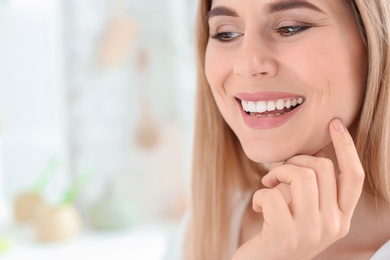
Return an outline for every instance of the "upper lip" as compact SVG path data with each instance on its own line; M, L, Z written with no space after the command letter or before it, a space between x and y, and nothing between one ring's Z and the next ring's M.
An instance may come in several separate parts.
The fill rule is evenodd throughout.
M281 99L286 98L292 98L305 97L303 96L298 94L282 92L252 92L254 93L246 92L240 92L235 95L235 97L241 100L250 101L264 101Z

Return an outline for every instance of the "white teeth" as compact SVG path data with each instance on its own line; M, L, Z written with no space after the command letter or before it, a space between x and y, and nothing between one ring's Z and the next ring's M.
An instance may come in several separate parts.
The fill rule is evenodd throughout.
M267 105L265 101L259 101L258 103L257 101L256 112L261 113L266 111L267 109Z
M276 107L279 111L280 110L284 109L285 105L285 103L283 99L279 99L279 101L278 99L276 103Z
M248 110L251 111L256 111L256 103L254 102L248 102Z
M248 109L247 102L246 102L242 100L241 99L241 104L243 108L244 111L248 111Z
M267 111L274 111L276 108L275 102L273 101L268 101L267 104Z
M293 107L301 104L305 101L303 97L299 97L298 99L283 99L264 101L249 101L241 100L241 103L244 111L252 113L262 113L266 111L271 112L269 111L282 110L285 108L290 109L288 108ZM274 113L276 114L271 114L274 115L279 115L282 113Z
M292 107L291 106L291 100L287 100L285 103L285 107L288 108Z
M291 104L292 106L296 106L297 105L297 101L298 100L295 99L291 100Z

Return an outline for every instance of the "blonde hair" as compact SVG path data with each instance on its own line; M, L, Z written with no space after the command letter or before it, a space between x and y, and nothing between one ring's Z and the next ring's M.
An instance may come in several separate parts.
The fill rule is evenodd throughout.
M357 20L361 29L364 41L366 41L368 53L368 73L365 98L359 120L358 129L355 138L355 142L357 150L366 173L366 188L376 196L390 203L390 99L390 3L388 0L355 0L352 4L357 15Z
M231 206L231 200L234 192L251 191L261 188L259 179L265 172L259 165L249 160L244 153L237 138L222 117L217 107L205 76L204 66L205 62L205 52L209 34L206 16L211 7L211 0L201 0L199 5L197 21L197 30L198 68L194 146L193 156L192 203L190 222L185 245L185 259L205 260L210 259L224 259L228 257L230 236ZM367 44L369 68L365 98L361 113L355 138L357 149L367 175L367 189L378 197L390 203L390 159L389 149L390 141L390 59L389 54L390 0L347 0L355 12L357 24L361 30L363 41Z

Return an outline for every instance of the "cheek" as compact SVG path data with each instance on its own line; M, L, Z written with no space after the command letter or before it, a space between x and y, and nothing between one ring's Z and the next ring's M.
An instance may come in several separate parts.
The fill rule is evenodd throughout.
M342 38L340 35L333 39L328 40L333 44L331 46L325 42L313 42L312 46L318 46L318 51L310 52L310 55L304 55L300 57L301 63L297 66L291 69L295 71L301 81L306 88L313 107L313 114L316 110L316 115L312 114L313 118L317 118L320 120L330 120L336 117L342 119L348 126L352 123L360 109L364 94L367 74L367 55L363 44L359 38L337 41L337 37ZM348 45L349 41L353 41L353 46ZM318 113L322 114L324 117L318 118ZM296 53L305 53L303 50Z
M221 114L226 120L230 113L229 108L226 103L226 91L224 87L224 83L226 79L227 75L227 71L228 65L224 63L225 55L221 55L220 51L213 48L208 47L206 50L205 59L205 75L210 87L213 97L218 108Z
M340 50L348 50L344 52L336 52L330 53L336 62L330 62L326 68L327 79L329 86L329 107L333 109L334 117L340 117L348 128L352 124L360 110L365 90L367 71L367 66L366 55L364 49L342 49L340 45Z
M215 57L215 51L214 51L208 47L207 46L205 57L205 72L206 78L212 88L217 85L218 79L218 72L219 67L218 65L218 61Z
M228 51L219 49L221 48L216 48L211 45L208 45L206 50L205 57L205 74L208 81L210 85L213 90L223 87L223 84L229 75L229 71L231 71L231 59L228 57L230 56Z

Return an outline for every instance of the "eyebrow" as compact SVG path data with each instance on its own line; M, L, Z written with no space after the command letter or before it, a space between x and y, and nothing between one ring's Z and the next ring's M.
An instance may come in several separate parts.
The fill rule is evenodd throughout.
M214 8L209 11L206 18L208 20L213 17L218 16L226 16L237 17L239 16L237 12L227 7L223 6L219 6Z
M269 13L273 13L285 11L295 9L301 8L305 8L316 11L322 13L326 13L318 7L311 3L304 1L300 0L296 1L292 0L294 1L281 1L269 4L267 9Z
M275 13L289 10L301 8L305 8L319 12L325 14L325 12L315 5L305 1L299 0L286 0L284 1L280 1L273 3L268 4L266 10L270 13ZM213 17L218 16L224 16L239 17L238 13L232 9L229 8L224 6L217 6L209 11L206 18L208 20Z

